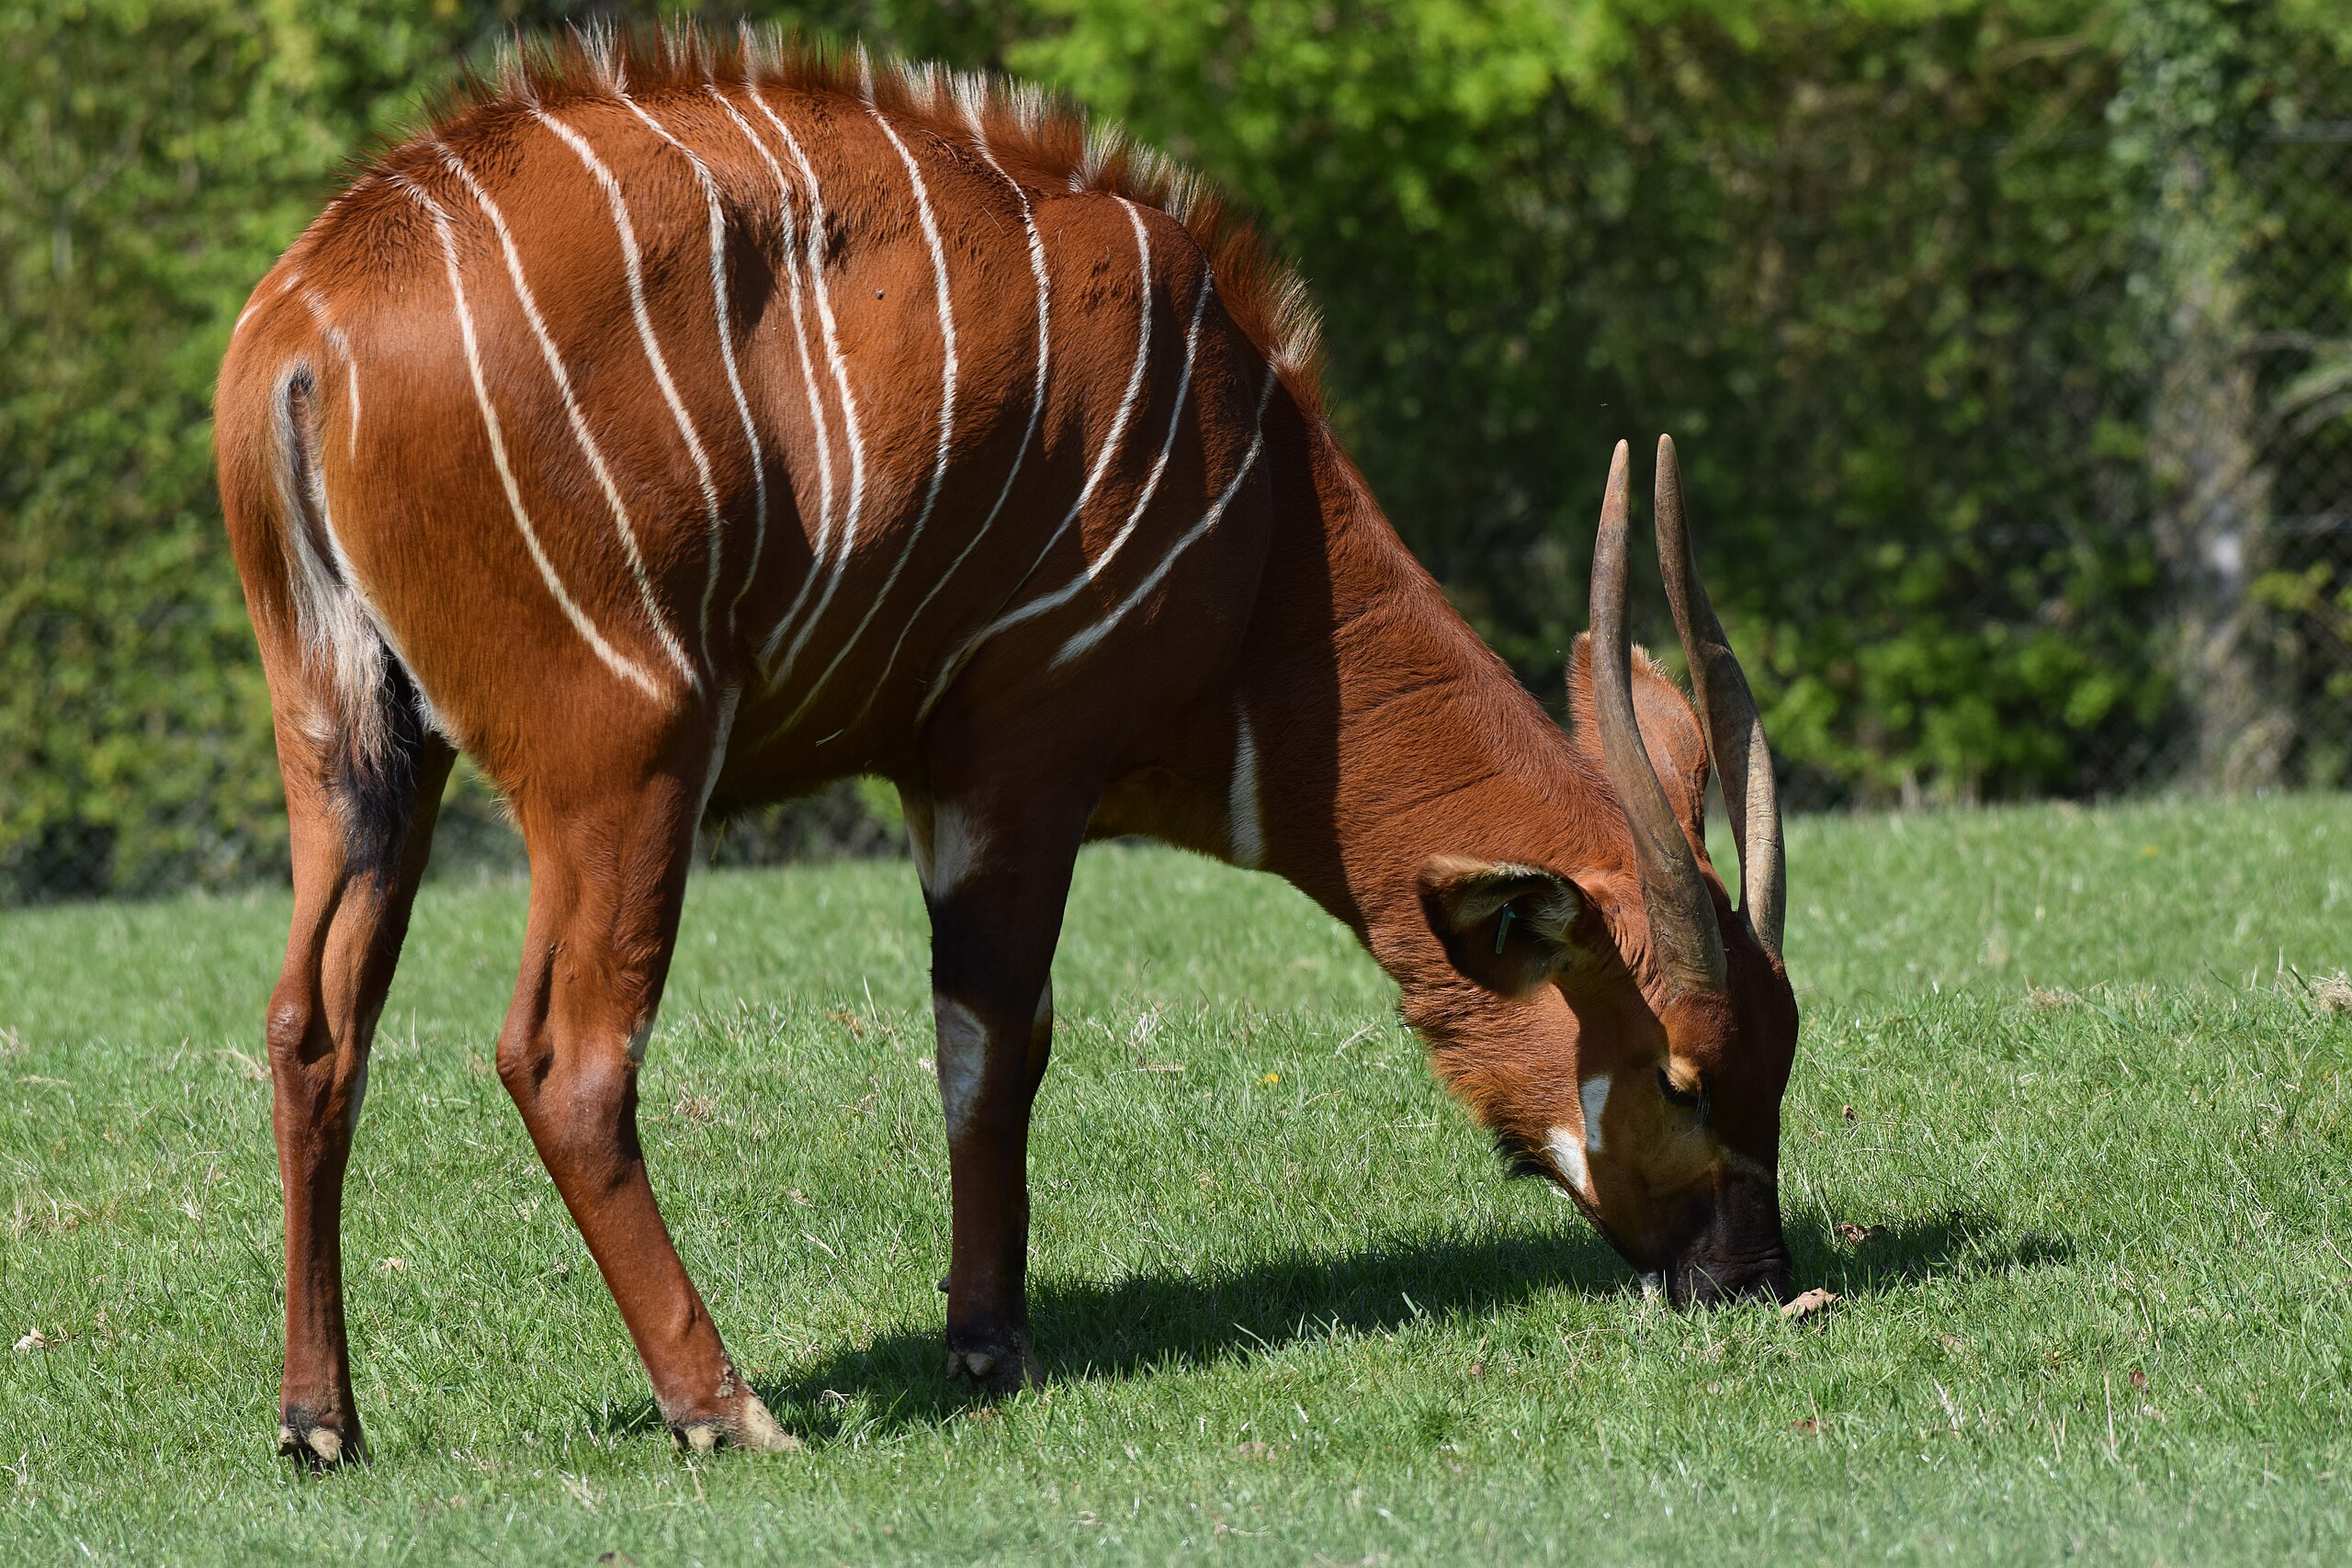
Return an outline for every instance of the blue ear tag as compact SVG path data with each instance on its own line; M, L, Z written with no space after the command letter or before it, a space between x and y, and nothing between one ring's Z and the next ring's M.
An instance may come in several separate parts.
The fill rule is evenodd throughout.
M1506 937L1515 913L1515 909L1507 905L1502 911L1498 926L1498 931L1495 942L1494 953L1498 955L1502 953Z

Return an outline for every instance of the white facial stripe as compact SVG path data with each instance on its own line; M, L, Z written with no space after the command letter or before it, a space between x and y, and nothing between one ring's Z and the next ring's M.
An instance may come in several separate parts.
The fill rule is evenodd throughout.
M1603 1149L1603 1115L1611 1086L1610 1075L1600 1074L1582 1080L1579 1087L1585 1147L1589 1152L1599 1153Z
M1036 289L1037 344L1032 407L1021 446L992 508L983 522L906 622L879 678L869 690L864 705L849 728L862 722L888 682L909 635L923 619L926 611L986 536L1005 506L1035 440L1046 401L1049 352L1050 288L1044 248L1027 192L1004 171L989 146L978 113L967 104L967 117L981 156L1012 189L1020 205Z
M1143 389L1148 360L1152 308L1149 240L1147 229L1134 203L1118 197L1134 228L1139 253L1139 325L1137 349L1128 383L1112 425L1077 498L1050 536L1029 572L1033 574L1078 520L1115 457ZM918 724L952 681L953 676L989 638L1052 607L1047 604L1033 604L1004 614L982 627L947 662L918 714Z
M1181 555L1214 527L1250 472L1263 445L1262 418L1278 378L1270 365L1258 408L1251 443L1228 483L1199 521L1174 543L1142 582L1098 623L1069 638L1051 663L1057 669L1085 654L1107 637L1118 623L1154 592Z
M937 441L933 467L924 501L902 548L862 617L777 732L789 730L803 717L872 622L902 575L934 511L950 463L958 366L956 339L944 246L920 168L895 129L880 112L870 107L868 111L888 138L907 172L933 267L944 358Z
M707 514L711 563L704 600L700 633L702 659L707 668L711 662L708 610L718 566L722 527L718 493L709 461L689 413L673 380L650 321L643 284L641 256L625 198L615 176L577 130L543 110L533 108L533 117L565 141L602 189L618 235L633 315L640 344L695 467Z
M564 588L529 518L505 448L501 424L488 392L474 324L463 288L461 271L450 221L438 202L412 182L399 176L388 176L433 219L442 249L467 362L493 458L514 523L547 587L565 616L607 667L658 702L662 693L650 674L609 644Z
M984 1078L987 1045L986 1030L978 1016L961 1002L944 997L934 998L937 1069L944 1122L951 1141L961 1136L969 1121Z
M1257 867L1263 859L1263 840L1259 794L1257 756L1253 731L1246 711L1237 714L1236 756L1228 794L1228 832L1231 860L1239 866Z
M1555 1168L1572 1190L1590 1200L1594 1194L1589 1179L1585 1149L1570 1129L1559 1127L1554 1129L1545 1145L1545 1151Z
M794 191L785 171L748 123L715 84L707 90L769 169L777 186L784 265L793 338L801 367L818 467L818 536L812 552L810 578L821 561L831 527L834 491L831 435L810 353L801 283ZM808 580L804 579L802 595L808 592Z
M703 193L707 208L710 281L714 300L717 333L722 364L738 412L752 469L755 502L753 543L742 581L729 605L729 624L756 575L763 545L768 502L762 445L741 379L732 344L731 320L726 278L724 215L716 182L701 157L625 94L618 95L621 102L652 130L688 160ZM707 626L719 572L721 539L714 513L709 564L702 613Z
M629 513L600 448L589 428L565 365L525 276L519 251L501 209L470 170L453 150L436 141L435 148L444 163L463 183L492 224L501 244L508 274L541 355L560 396L572 434L605 500L649 622L662 648L691 689L700 685L699 678L662 609L645 565Z
M753 105L775 129L791 154L807 186L811 210L804 252L831 368L838 391L851 465L850 490L838 551L817 603L780 661L775 658L777 646L801 609L824 564L823 535L808 580L762 648L760 658L771 691L782 684L831 599L854 547L861 518L865 481L865 453L854 400L825 279L822 254L826 215L817 177L805 152L786 123L771 109L756 84L745 88Z

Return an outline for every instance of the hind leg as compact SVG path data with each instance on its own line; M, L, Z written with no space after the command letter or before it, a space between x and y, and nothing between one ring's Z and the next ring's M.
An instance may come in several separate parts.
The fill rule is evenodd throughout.
M346 747L316 739L300 716L280 710L277 728L291 837L295 906L285 962L267 1012L266 1041L273 1088L273 1124L284 1196L287 1328L279 1451L311 1464L335 1464L361 1458L364 1444L352 1393L343 1289L340 1223L345 1178L366 1084L370 1040L399 955L453 753L401 713L380 756L356 768Z
M566 800L529 800L522 812L532 859L532 894L526 952L517 988L498 1047L498 1070L616 1303L650 1376L658 1405L680 1443L700 1451L725 1442L768 1450L797 1447L732 1367L707 1310L674 1249L650 1186L637 1122L639 1070L672 955L700 796L674 775L658 773Z

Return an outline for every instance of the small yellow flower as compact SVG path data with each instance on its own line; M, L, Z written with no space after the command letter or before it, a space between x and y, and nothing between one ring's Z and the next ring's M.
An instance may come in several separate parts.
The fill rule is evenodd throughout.
M1261 1086L1272 1086L1278 1084L1281 1080L1280 1073L1269 1072L1261 1076L1260 1082Z

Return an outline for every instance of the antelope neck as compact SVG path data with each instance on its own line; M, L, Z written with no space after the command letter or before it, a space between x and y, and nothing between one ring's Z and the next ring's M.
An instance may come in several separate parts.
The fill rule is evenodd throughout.
M1606 783L1497 656L1482 643L1405 547L1351 470L1341 469L1318 482L1321 593L1262 592L1261 605L1329 604L1322 626L1293 629L1291 657L1261 662L1243 677L1243 709L1252 716L1263 824L1262 866L1282 874L1353 930L1391 975L1434 950L1419 908L1417 877L1431 855L1452 854L1544 865L1566 872L1617 863L1624 851L1600 818L1616 810ZM1279 537L1268 579L1287 569Z

